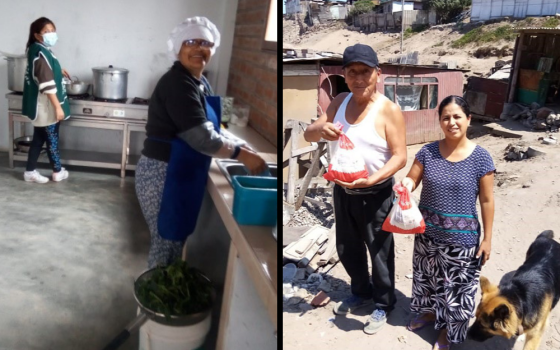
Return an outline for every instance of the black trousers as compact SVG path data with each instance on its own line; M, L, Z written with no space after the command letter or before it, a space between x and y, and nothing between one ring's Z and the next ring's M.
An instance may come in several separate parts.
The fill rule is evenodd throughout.
M32 171L36 169L37 164L43 145L47 142L47 153L53 172L59 172L61 168L59 149L58 143L59 141L59 132L60 122L46 127L34 127L33 138L31 142L26 169L28 171Z
M333 193L336 227L336 247L341 262L351 279L351 294L365 298L373 298L376 308L391 311L396 303L395 290L395 259L393 234L382 230L382 225L390 211L394 197L392 188L393 180L389 180L384 183L367 189L362 189L360 194L355 193L350 194L341 186L335 185ZM366 247L369 251L372 261L371 281L369 276Z

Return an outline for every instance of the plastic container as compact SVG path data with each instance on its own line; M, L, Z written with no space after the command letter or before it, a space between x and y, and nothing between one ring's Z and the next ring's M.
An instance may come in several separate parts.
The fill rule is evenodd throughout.
M297 267L296 265L292 263L289 263L283 266L283 282L291 282L295 276L297 272Z
M211 326L211 314L207 314L209 315L201 322L193 325L176 327L159 324L151 320L147 320L139 329L139 350L201 350Z
M243 104L236 104L233 109L236 116L236 125L243 127L247 126L249 119L250 106Z
M274 226L277 221L277 179L272 177L242 176L232 176L232 182L234 191L233 210L233 216L240 225L251 225Z
M227 96L225 97L221 97L222 115L221 121L224 123L228 123L230 121L231 115L233 112L233 108L234 98L232 97Z
M517 102L518 102L526 104L530 104L534 102L537 102L539 98L538 93L538 91L529 90L520 88L518 88L517 91Z
M248 118L239 118L236 123L236 125L242 127L246 127L248 124Z

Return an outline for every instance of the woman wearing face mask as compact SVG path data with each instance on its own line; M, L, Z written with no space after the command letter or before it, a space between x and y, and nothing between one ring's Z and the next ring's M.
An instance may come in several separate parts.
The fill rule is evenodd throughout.
M57 41L56 27L52 21L42 16L31 24L28 42L26 47L28 63L25 77L22 106L22 114L31 119L34 127L33 139L30 147L24 180L28 182L46 183L50 180L36 170L37 163L43 144L47 142L47 154L53 170L52 181L61 181L68 178L68 172L61 166L58 146L60 121L68 119L70 115L70 111L65 88L63 84L63 76L70 78L69 74L61 67L51 48Z
M149 268L168 265L181 256L183 245L188 235L194 230L205 190L209 168L212 157L238 159L253 174L262 173L267 167L262 157L220 134L220 102L202 73L220 43L220 35L214 24L204 17L193 17L185 20L172 31L168 44L169 54L174 63L170 70L159 80L150 100L146 130L147 137L136 171L136 190L138 199L151 233L151 244L148 261Z

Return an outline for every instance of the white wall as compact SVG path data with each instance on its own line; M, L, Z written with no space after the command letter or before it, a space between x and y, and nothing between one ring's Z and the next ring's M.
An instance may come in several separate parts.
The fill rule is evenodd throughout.
M471 21L481 21L491 19L499 18L507 16L517 18L524 18L528 16L541 16L554 15L560 12L560 0L472 0L471 17Z
M401 12L402 10L402 3L400 2L393 2L392 5L392 13L397 12ZM412 2L405 2L404 5L404 9L405 11L414 10L414 3Z
M294 0L285 4L286 10L286 14L290 14L299 13L301 12L300 0Z
M58 0L41 1L37 0L14 1L0 0L0 51L24 54L30 24L36 19L44 15L56 24L59 40L53 50L64 68L84 81L92 82L92 67L111 65L128 69L128 97L138 97L149 98L159 78L164 74L171 64L166 55L166 41L171 30L188 16L206 16L217 26L221 33L221 44L208 66L209 79L217 94L224 95L227 89L227 83L236 17L237 0L121 0L117 1L105 0L90 1ZM4 96L9 92L7 88L7 65L5 60L0 60L0 150L6 151L8 147L7 102ZM114 145L118 152L119 142L117 137L108 133L105 139L102 135L94 137L99 144ZM84 140L86 129L72 128L74 137ZM65 135L61 134L61 143L64 144Z

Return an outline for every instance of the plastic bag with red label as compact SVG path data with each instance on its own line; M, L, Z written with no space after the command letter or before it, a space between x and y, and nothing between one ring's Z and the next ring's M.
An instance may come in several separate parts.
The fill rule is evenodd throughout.
M388 216L382 226L382 230L395 233L409 234L424 233L425 231L425 223L422 214L414 201L410 196L410 193L407 188L398 183L392 188L395 192L396 196L395 202Z
M354 149L354 145L350 139L342 132L338 140L338 149L332 158L328 168L328 172L323 175L326 180L331 181L338 180L344 182L350 183L361 178L368 178L369 176L365 163L360 153ZM338 121L334 126L342 130L343 125Z

